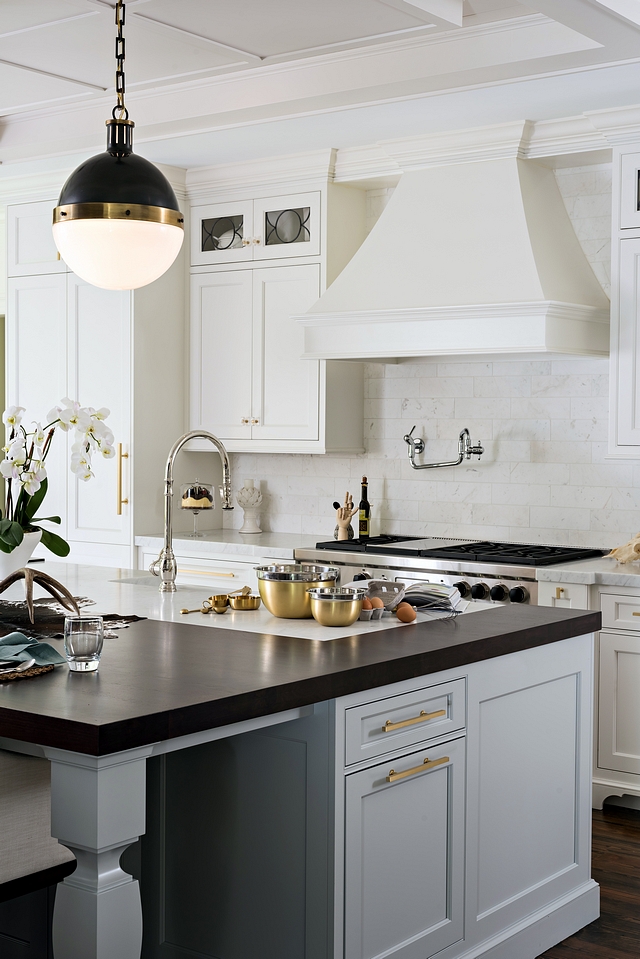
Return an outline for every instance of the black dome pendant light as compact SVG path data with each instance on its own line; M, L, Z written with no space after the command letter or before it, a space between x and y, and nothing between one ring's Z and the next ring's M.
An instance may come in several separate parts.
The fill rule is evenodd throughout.
M124 104L125 84L124 70L125 48L123 29L125 21L125 4L119 0L114 8L117 31L115 52L117 64L115 89L118 102L112 112L112 119L107 120L107 151L85 161L73 172L64 185L53 213L53 236L60 254L72 271L93 285L108 289L134 289L151 283L169 269L179 252L184 238L184 220L171 185L155 165L132 152L133 123Z

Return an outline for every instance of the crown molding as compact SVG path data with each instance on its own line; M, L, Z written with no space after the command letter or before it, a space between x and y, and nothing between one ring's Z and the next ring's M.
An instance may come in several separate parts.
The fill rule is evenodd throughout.
M289 193L291 186L304 187L333 180L337 153L335 149L328 149L293 155L189 169L186 173L186 192L191 201L220 194L227 196L241 195L248 199L254 191L286 188Z
M527 120L518 122L424 135L419 137L381 141L379 145L396 163L403 172L432 166L481 160L517 157L521 158L526 155L526 141L531 124Z
M591 111L586 114L593 127L598 130L609 145L622 145L640 140L640 105L633 105L609 110Z

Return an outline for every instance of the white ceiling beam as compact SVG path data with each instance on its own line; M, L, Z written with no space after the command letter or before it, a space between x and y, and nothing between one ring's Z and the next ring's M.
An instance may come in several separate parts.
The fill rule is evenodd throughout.
M134 12L132 16L136 18L189 38L203 42L232 53L241 55L247 61L262 62L262 57L249 51L234 47L206 36L189 31L141 13Z
M640 26L640 2L637 0L591 0L594 6L602 7L629 23Z
M461 27L463 22L463 0L381 0L386 4L409 14L420 17L433 25L450 29L452 27Z

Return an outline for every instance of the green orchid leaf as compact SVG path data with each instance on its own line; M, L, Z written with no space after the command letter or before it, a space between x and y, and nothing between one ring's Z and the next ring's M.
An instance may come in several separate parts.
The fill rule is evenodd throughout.
M41 543L52 552L56 555L61 556L67 556L70 551L70 546L66 541L56 534L46 529L42 529L42 534Z
M8 546L10 551L21 544L24 534L23 530L19 523L6 520L0 521L0 540Z
M1 538L0 540L0 551L4 553L10 553L13 549L7 545Z
M45 521L52 522L57 524L61 524L61 518L58 516L49 516L47 517L34 517L33 520L34 523L39 523Z
M31 521L45 498L48 488L48 480L46 477L42 482L40 487L35 494L29 497L24 508L24 512L27 522Z

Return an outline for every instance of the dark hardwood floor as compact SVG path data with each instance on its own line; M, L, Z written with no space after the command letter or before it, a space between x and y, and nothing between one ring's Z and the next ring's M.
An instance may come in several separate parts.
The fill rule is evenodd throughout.
M640 812L614 806L606 806L602 811L593 810L593 842L592 875L601 887L601 914L600 918L558 945L545 952L541 959L625 959L640 959Z

